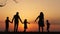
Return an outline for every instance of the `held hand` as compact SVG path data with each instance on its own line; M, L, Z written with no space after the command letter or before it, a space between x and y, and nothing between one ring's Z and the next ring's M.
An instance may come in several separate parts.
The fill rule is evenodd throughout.
M12 21L11 23L13 23Z
M24 24L23 21L22 24Z
M30 24L29 22L28 24Z
M37 20L33 21L36 22L36 21Z
M38 23L36 21L33 22Z

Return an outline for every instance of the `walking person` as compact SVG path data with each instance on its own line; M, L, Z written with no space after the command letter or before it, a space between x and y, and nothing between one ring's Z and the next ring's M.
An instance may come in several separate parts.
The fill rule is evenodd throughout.
M19 15L19 12L17 12L16 15L13 16L12 23L14 19L14 32L17 32L18 28L19 20L20 20L22 24L22 21Z
M50 24L48 20L46 20L47 24L46 22L47 28L47 32L49 32Z
M40 12L40 15L36 18L35 23L37 19L39 19L38 22L38 26L39 28L38 29L40 33L40 26L42 28L42 32L43 32L44 22L44 16L43 12Z
M24 32L26 32L27 28L27 24L31 24L27 22L27 19L25 19L24 22Z
M6 27L5 31L8 32L9 26L9 22L12 22L8 19L10 18L8 16L5 21Z

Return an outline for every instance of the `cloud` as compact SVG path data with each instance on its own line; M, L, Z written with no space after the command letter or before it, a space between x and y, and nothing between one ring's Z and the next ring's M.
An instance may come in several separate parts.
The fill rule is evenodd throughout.
M0 3L0 7L4 7L6 4L7 0L2 0L4 1L1 0Z
M15 0L12 0L16 3L19 3Z

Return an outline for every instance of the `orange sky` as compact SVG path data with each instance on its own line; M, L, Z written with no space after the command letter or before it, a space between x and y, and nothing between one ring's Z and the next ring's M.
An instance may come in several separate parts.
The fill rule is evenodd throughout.
M51 24L60 24L60 15L59 14L60 14L60 0L17 0L18 3L16 3L13 0L9 0L6 2L6 5L4 7L0 7L0 22L1 24L4 24L4 21L5 21L6 17L9 16L10 17L10 21L13 18L13 15L15 15L18 10L20 16L23 22L25 18L28 19L28 22L34 21L41 11L44 13L45 23L47 18L50 21ZM1 1L0 1L1 2ZM3 23L2 23L3 22ZM1 26L1 25L0 25ZM3 27L4 27L4 26Z

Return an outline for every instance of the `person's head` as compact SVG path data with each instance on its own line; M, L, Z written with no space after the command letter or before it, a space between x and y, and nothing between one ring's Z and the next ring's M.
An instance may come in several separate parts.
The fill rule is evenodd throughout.
M20 14L18 13L20 12L16 12L16 15Z
M27 21L27 19L24 20Z
M48 20L45 21L48 22Z
M40 12L40 14L43 14L43 12Z
M42 13L44 12L40 12L40 15L44 14Z
M9 17L6 18L9 19Z

